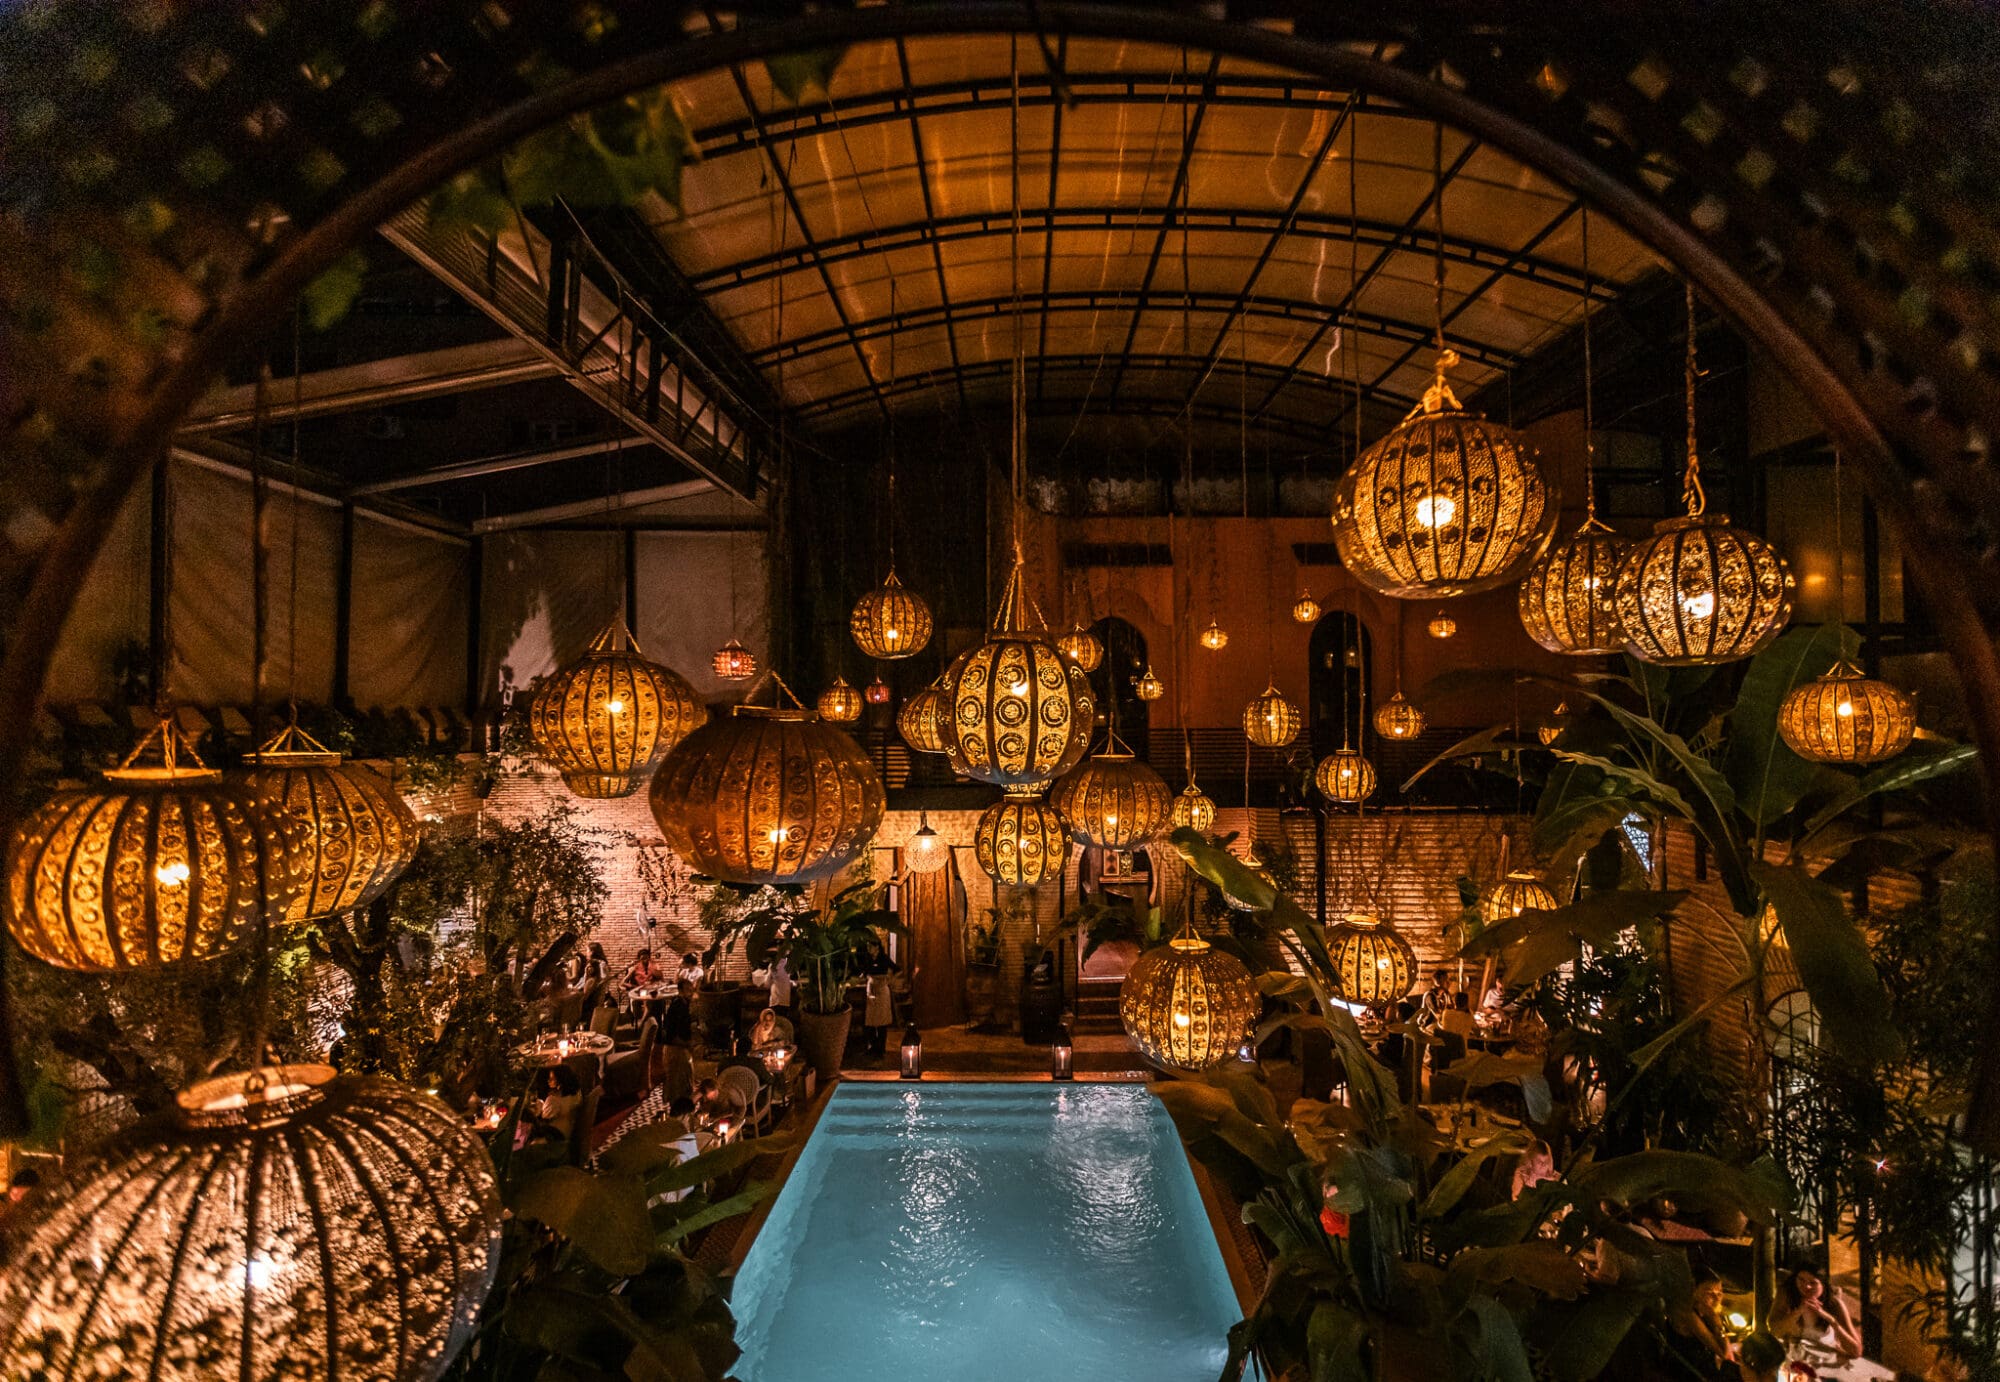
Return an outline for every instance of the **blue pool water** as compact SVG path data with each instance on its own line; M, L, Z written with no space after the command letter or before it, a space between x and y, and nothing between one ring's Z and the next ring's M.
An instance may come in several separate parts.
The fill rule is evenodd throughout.
M1073 1378L1101 1382L1212 1382L1225 1358L1225 1333L1241 1314L1170 1117L1142 1085L843 1084L836 1090L736 1278L733 1299L743 1356L734 1373L745 1382L831 1382L836 1379L886 1379L903 1382L1023 1382Z

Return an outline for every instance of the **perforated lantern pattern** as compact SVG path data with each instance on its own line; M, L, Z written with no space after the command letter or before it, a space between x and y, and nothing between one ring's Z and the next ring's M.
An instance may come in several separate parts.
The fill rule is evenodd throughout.
M1329 755L1318 764L1314 776L1315 784L1323 795L1333 802L1360 803L1373 793L1377 785L1377 773L1372 764L1359 752L1350 748L1343 748Z
M1175 796L1153 768L1128 753L1107 752L1094 755L1054 785L1049 799L1068 821L1074 838L1083 843L1108 848L1129 849L1156 836L1169 824Z
M1006 787L1042 786L1075 766L1087 750L1096 710L1088 674L1038 631L1028 629L1018 560L987 641L962 653L949 667L941 683L950 712L945 735L946 750L954 770L970 778Z
M1164 683L1156 676L1148 664L1144 673L1134 684L1135 694L1143 701L1151 702L1161 699L1165 693Z
M911 657L928 645L933 630L933 617L926 601L903 586L892 569L881 587L862 596L850 614L850 631L858 647L871 658L890 660Z
M583 656L545 679L529 707L529 726L536 751L559 772L569 791L588 800L627 797L661 756L707 720L707 711L689 684L670 669L646 659L619 624L600 634Z
M1012 886L1032 886L1060 876L1068 860L1071 829L1059 809L1033 795L1011 793L982 812L975 831L975 856L982 870L999 883Z
M897 723L899 732L911 749L926 753L944 753L946 748L944 720L948 710L943 691L935 686L924 688L908 698L898 712Z
M1313 624L1320 618L1322 611L1320 604L1307 592L1302 591L1291 608L1291 616L1296 623L1303 625Z
M719 679L727 681L747 680L756 674L758 664L755 655L748 650L737 639L732 638L712 656L712 673Z
M1427 634L1434 639L1443 640L1453 637L1457 631L1457 622L1452 616L1440 611L1426 625Z
M0 1377L150 1379L160 1382L328 1382L363 1378L418 1382L436 1378L470 1336L493 1279L501 1210L492 1164L473 1130L438 1101L383 1079L338 1077L324 1065L266 1069L273 1097L244 1104L241 1075L207 1081L182 1095L178 1113L148 1121L91 1150L13 1226L0 1279Z
M667 756L654 776L649 803L666 841L697 872L738 884L782 884L813 881L836 873L865 849L885 814L885 791L874 766L848 734L798 712L742 707L692 733Z
M1781 704L1777 725L1782 739L1795 752L1811 761L1841 764L1869 764L1891 757L1908 747L1916 728L1912 699L1891 684L1867 676L1845 660L1819 678L1794 688Z
M836 724L854 723L860 719L864 709L863 693L838 676L817 698L816 707L821 719Z
M252 783L260 798L295 822L302 852L302 884L285 915L292 924L364 907L386 890L412 861L421 837L419 824L400 796L377 774L324 748L293 726L249 757Z
M1554 893L1532 874L1522 870L1510 872L1487 896L1481 907L1481 918L1488 923L1516 917L1529 910L1552 911L1559 905Z
M1356 913L1328 931L1326 941L1330 958L1347 1001L1371 1006L1394 1002L1407 996L1414 985L1418 965L1412 947L1392 928L1382 925L1377 917Z
M1222 651L1229 642L1229 633L1212 619L1209 625L1204 628L1199 636L1201 646L1210 651Z
M1254 1027L1261 1006L1249 972L1240 961L1193 936L1183 936L1142 953L1127 972L1121 992L1120 1015L1126 1033L1148 1058L1160 1065L1186 1071L1208 1070L1235 1055L1239 1045Z
M1101 663L1104 655L1104 647L1100 640L1086 628L1077 626L1064 633L1057 641L1057 648L1087 672L1095 671Z
M302 842L291 816L266 810L251 784L226 781L190 753L163 766L130 766L108 772L98 787L59 790L20 820L8 845L6 915L9 931L26 952L45 962L71 970L108 972L211 959L237 949L261 920L281 924L306 881ZM155 734L178 735L164 724Z
M1303 725L1303 718L1298 708L1271 684L1264 691L1247 703L1242 714L1243 731L1253 744L1267 748L1279 748L1289 745L1296 740Z
M1624 644L1615 595L1617 574L1630 551L1631 545L1594 517L1575 533L1555 543L1546 555L1529 567L1517 591L1519 617L1526 632L1546 650L1566 655L1598 655L1618 652Z
M1775 639L1790 617L1793 577L1786 563L1762 537L1732 528L1726 515L1708 514L1667 519L1657 524L1651 537L1636 545L1617 575L1615 597L1626 650L1641 660L1661 665L1711 665L1750 656Z
M1463 411L1440 376L1405 421L1364 451L1336 485L1333 510L1335 543L1345 569L1378 593L1399 598L1454 596L1488 590L1513 580L1546 548L1558 516L1557 495L1540 471L1533 448L1509 428Z
M1372 722L1377 733L1385 739L1396 741L1408 741L1419 737L1425 729L1426 719L1422 710L1405 698L1398 690L1387 700L1378 705L1372 715Z
M1216 806L1191 780L1174 799L1169 824L1174 829L1189 828L1206 834L1212 827L1216 816Z

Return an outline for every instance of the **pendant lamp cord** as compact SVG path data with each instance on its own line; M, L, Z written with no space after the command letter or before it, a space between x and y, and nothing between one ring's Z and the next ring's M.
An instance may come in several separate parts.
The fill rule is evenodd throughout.
M1584 395L1586 528L1598 525L1594 468L1595 450L1594 407L1594 372L1592 342L1592 290L1590 248L1590 214L1588 205L1581 206L1581 250L1584 287L1584 313L1581 327L1584 374Z
M1696 435L1696 382L1700 373L1697 362L1695 296L1691 281L1685 281L1686 335L1684 378L1686 424L1686 461L1683 495L1688 517L1698 517L1705 511L1705 494L1700 479Z
M259 363L254 393L252 439L250 456L253 620L250 723L252 748L264 743L264 712L268 651L268 556L265 529L266 486L264 454L269 363L268 356ZM258 907L253 939L254 970L252 980L250 1037L247 1052L248 1072L256 1072L264 1063L269 1027L271 960L268 879L260 876L258 894L265 904ZM263 875L275 861L266 851L256 851L258 872Z
M1019 35L1010 38L1010 136L1012 156L1010 162L1011 232L1010 256L1012 328L1012 372L1010 406L1010 435L1013 544L1017 571L1022 558L1022 526L1025 497L1024 455L1025 402L1021 283L1022 204L1020 166L1020 88Z
M887 533L888 571L893 576L895 569L896 507L896 430L892 409L887 419L888 506ZM897 289L893 274L889 282L890 291L889 384L893 387L897 377L896 358L897 338L899 334L897 312Z
M1439 121L1434 127L1434 187L1432 201L1434 237L1433 302L1437 352L1436 385L1442 391L1446 372L1459 361L1456 353L1448 347L1445 334L1443 305L1445 276L1443 200L1445 186L1443 163L1443 125Z
M301 359L301 311L295 305L292 336L293 405L290 429L290 462L289 575L287 633L288 653L287 692L292 724L297 722L298 578L299 571L301 467L300 430L303 414Z

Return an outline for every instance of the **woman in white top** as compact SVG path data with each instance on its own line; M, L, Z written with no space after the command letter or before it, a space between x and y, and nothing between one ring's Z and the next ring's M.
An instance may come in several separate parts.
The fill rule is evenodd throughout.
M784 1014L788 1014L793 1000L793 981L789 971L787 957L780 952L771 962L768 973L768 1005Z
M871 1054L880 1055L886 1050L887 1035L894 1018L893 997L890 986L890 968L885 958L877 961L867 976L864 1020L867 1036L867 1048Z
M1819 1377L1855 1382L1892 1382L1895 1373L1863 1357L1860 1329L1841 1291L1829 1289L1817 1271L1801 1266L1779 1280L1773 1308L1767 1324L1770 1334L1788 1345L1789 1358L1811 1364Z

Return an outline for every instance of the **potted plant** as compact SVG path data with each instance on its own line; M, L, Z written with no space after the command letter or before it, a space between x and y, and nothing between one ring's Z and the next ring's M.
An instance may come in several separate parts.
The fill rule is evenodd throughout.
M965 990L968 1024L976 1026L990 1023L994 1017L999 968L1002 911L997 908L986 908L986 922L971 925L968 939Z
M847 989L861 961L880 948L882 933L905 931L895 914L879 907L879 887L871 882L855 885L838 894L826 910L794 912L778 939L799 989L799 1047L822 1082L837 1077L852 1020Z

